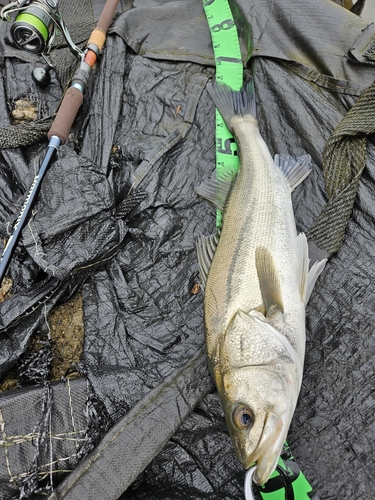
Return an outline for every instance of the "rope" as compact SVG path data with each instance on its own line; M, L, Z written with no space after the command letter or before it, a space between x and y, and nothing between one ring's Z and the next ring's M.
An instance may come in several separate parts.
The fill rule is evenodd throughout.
M323 154L323 168L327 194L329 201L319 215L308 233L308 238L330 255L338 251L343 241L346 228L351 216L360 178L366 163L367 151L367 136L375 132L375 81L360 97L341 122L326 143Z
M51 117L42 119L29 123L25 123L17 125L0 128L0 149L7 148L15 148L21 146L26 146L34 143L46 137L48 131L52 124L53 118Z

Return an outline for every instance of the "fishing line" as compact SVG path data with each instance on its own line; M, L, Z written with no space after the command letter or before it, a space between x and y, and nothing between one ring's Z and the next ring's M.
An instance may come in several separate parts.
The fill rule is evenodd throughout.
M11 23L9 33L8 43L12 44L20 50L41 55L47 64L47 68L37 67L32 71L32 78L40 87L44 88L48 86L51 81L50 71L55 68L47 56L50 51L58 31L63 35L68 47L75 57L82 59L84 55L80 48L74 43L64 21L59 9L59 0L16 0L3 7L0 13L1 20L5 20Z
M276 469L282 479L284 483L285 493L285 500L295 500L295 498L292 483L290 479L290 477L280 465L279 464L276 468Z

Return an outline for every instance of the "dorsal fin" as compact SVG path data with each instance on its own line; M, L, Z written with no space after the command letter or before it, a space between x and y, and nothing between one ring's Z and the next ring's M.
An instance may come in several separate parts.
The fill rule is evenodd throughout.
M322 259L322 260L315 262L311 268L310 269L308 275L308 280L306 290L305 301L305 305L308 303L316 282L319 276L323 270L326 264L328 259Z
M299 285L299 289L302 301L306 304L306 293L307 287L309 266L308 249L306 236L303 232L297 235L297 277Z
M312 292L317 279L324 268L327 261L327 259L323 259L314 263L310 270L309 269L308 245L306 236L304 233L300 233L297 237L297 267L299 287L301 298L305 305L307 304Z

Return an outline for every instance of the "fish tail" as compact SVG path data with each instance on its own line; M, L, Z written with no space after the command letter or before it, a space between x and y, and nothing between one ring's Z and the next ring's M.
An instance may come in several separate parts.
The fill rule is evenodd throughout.
M223 118L229 130L232 132L231 123L232 117L239 116L252 115L254 119L256 116L256 105L253 79L251 78L241 89L240 91L236 91L227 85L216 81L207 85L207 89L213 101Z

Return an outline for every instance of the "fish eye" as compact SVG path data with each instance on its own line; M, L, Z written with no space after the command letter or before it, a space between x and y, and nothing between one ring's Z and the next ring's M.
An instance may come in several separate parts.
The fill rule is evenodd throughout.
M250 427L253 423L254 419L254 415L251 409L244 405L240 405L234 410L233 414L233 418L234 422L239 429L246 429Z

